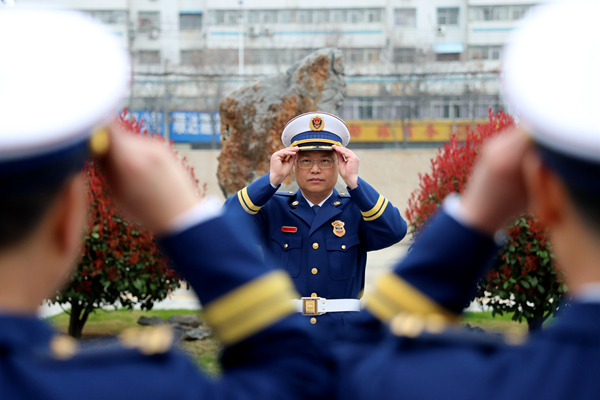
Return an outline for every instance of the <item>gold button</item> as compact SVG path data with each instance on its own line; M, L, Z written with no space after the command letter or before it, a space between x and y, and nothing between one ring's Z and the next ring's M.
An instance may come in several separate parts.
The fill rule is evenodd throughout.
M294 201L292 204L294 206L296 206L300 203L298 201Z
M315 242L316 243L313 243L312 247L314 248L312 249L316 249L315 250L319 248L319 244Z
M342 249L346 249L346 245L342 245L341 247ZM286 246L287 248L287 245Z
M292 194L295 193L291 191L287 193Z
M342 204L338 201L337 201L332 204L336 206L340 204Z
M340 193L340 195L346 195L346 193Z
M317 321L316 318L312 317L310 320L311 324L316 324Z
M315 275L318 273L318 269L317 268L313 268L311 271L312 274Z
M318 297L316 293L312 293L311 296L312 297Z
M284 244L284 248L288 248L288 244L286 244L288 243Z

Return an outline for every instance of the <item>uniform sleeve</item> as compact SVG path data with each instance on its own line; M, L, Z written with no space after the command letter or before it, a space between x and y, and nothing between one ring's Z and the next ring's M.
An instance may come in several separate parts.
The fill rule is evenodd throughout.
M358 187L349 191L351 198L361 211L366 231L364 235L368 251L382 249L390 246L400 241L406 235L407 229L407 223L401 216L399 210L395 207L385 198L366 182L358 177Z
M417 238L411 250L392 272L379 279L373 292L366 300L368 310L382 321L387 322L395 315L402 312L424 315L440 316L448 320L456 320L475 292L476 283L485 271L497 249L494 239L462 225L442 210L430 223Z
M255 241L247 232L246 223L233 211L224 214L179 233L162 239L161 244L179 272L193 287L203 305L205 319L211 326L215 335L225 346L222 362L224 367L223 377L209 386L203 385L205 398L271 398L284 399L321 398L327 394L330 374L325 350L304 319L295 312L291 299L299 297L287 275L264 262L257 250Z
M277 189L270 184L269 173L266 174L248 186L242 189L232 196L227 199L225 203L226 207L234 209L242 210L250 215L256 215L261 209L271 198L276 193Z

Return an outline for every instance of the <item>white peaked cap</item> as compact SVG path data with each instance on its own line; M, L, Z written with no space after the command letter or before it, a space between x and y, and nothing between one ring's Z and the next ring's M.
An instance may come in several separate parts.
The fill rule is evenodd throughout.
M331 145L335 144L346 147L350 140L350 133L344 121L335 115L323 112L309 112L298 116L289 121L283 130L281 140L286 147L295 146L299 146L305 150L331 150Z
M522 126L529 130L535 140L541 144L560 153L589 161L600 162L600 123L598 119L600 112L600 34L596 33L597 19L600 14L600 0L568 0L553 2L533 8L514 33L504 54L503 85L505 97L516 113Z
M0 104L0 162L48 153L71 145L75 142L86 139L92 129L112 117L120 105L129 85L130 68L128 56L121 42L101 24L78 12L46 8L40 9L15 7L0 9Z

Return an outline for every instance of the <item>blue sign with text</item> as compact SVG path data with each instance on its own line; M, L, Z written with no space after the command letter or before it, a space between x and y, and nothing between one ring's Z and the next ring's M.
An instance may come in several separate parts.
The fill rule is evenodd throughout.
M176 142L219 142L220 138L220 118L218 112L179 111L174 111L170 113L170 139Z
M142 110L138 110L132 112L137 121L143 121L143 126L147 129L148 133L155 134L159 134L164 136L164 112L159 112Z

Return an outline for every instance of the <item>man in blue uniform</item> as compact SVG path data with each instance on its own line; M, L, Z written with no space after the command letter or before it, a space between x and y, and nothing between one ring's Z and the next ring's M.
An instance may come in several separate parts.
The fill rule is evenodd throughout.
M243 209L254 221L265 252L273 256L274 261L287 271L303 299L296 302L297 310L308 316L310 323L315 324L320 320L342 326L349 312L360 311L359 297L364 286L367 252L384 248L395 244L405 236L407 227L398 210L358 175L359 159L347 146L350 136L347 126L339 117L323 112L311 112L299 116L289 121L282 133L282 142L287 147L271 155L270 172L228 199L226 203L227 208ZM278 188L293 169L299 188L297 192L277 192ZM338 193L335 187L339 174L347 185L348 193Z
M453 197L447 200L441 212L418 237L412 249L395 270L379 282L356 329L345 331L345 341L336 349L338 364L337 392L340 399L379 399L384 398L427 399L597 399L600 392L600 214L600 131L597 116L600 105L600 56L585 49L600 49L600 37L588 31L600 9L599 2L570 0L555 2L533 9L513 38L505 52L503 81L506 98L519 112L520 128L497 137L484 151L462 198ZM550 326L520 341L511 336L502 337L468 333L453 326L474 292L475 284L496 248L493 238L497 230L504 228L509 219L524 212L527 208L551 229L553 248L564 272L573 301Z
M127 89L129 72L127 56L117 37L82 15L67 11L24 9L0 9L0 111L0 345L0 398L7 399L297 399L325 397L330 380L318 341L288 300L297 296L289 277L264 263L244 231L239 218L224 213L219 203L200 203L197 193L178 161L162 143L124 132L117 126L90 132L106 123ZM188 358L172 349L172 331L163 328L124 332L111 347L79 349L77 342L54 331L48 324L35 317L39 304L61 286L79 252L87 208L81 169L89 153L88 146L101 162L116 200L131 216L156 232L178 272L190 282L204 305L204 315L225 348L222 360L224 371L219 380L205 377Z

